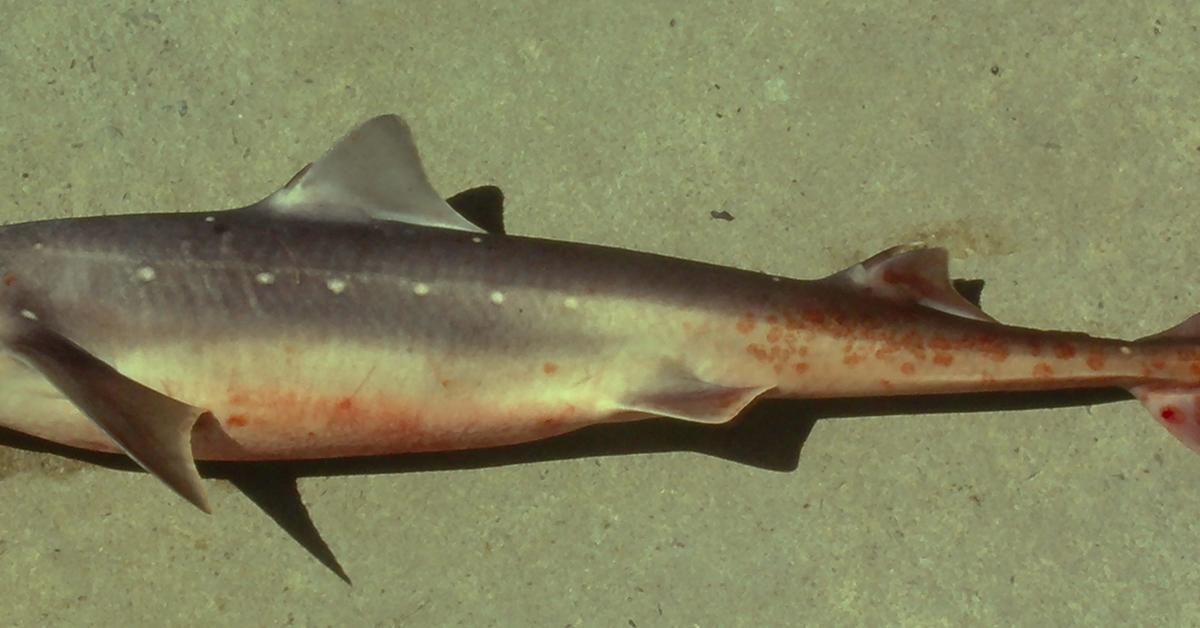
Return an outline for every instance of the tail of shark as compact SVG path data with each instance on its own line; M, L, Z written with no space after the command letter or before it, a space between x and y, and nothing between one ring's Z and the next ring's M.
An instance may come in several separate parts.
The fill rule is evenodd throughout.
M1192 360L1192 370L1196 381L1179 385L1168 385L1150 384L1132 387L1130 391L1170 433L1194 450L1200 453L1200 313L1178 325L1158 334L1141 339L1139 342L1168 340L1178 342L1182 341L1194 346Z

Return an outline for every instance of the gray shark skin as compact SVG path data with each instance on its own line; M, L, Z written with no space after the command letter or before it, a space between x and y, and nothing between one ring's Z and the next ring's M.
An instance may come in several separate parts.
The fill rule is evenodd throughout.
M1200 447L1200 316L1149 339L1126 341L1000 325L951 289L943 249L899 246L824 279L804 281L614 248L506 235L496 217L456 211L428 185L407 125L397 116L380 116L361 125L276 193L248 207L216 212L106 216L16 224L0 230L0 424L53 442L100 451L123 451L196 506L210 510L193 459L234 460L306 459L486 447L545 438L595 423L660 416L710 423L726 423L761 396L809 398L1121 386L1132 391L1167 429L1193 448Z

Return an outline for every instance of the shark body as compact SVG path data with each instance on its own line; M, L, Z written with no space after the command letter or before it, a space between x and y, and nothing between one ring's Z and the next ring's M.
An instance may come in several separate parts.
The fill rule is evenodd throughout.
M324 458L495 446L545 438L595 423L660 416L710 423L726 423L761 396L804 398L1109 387L1130 389L1170 431L1194 449L1200 444L1200 316L1154 337L1129 341L1000 325L952 289L944 249L899 246L824 279L805 281L614 248L506 235L493 214L463 215L429 187L406 123L384 115L360 126L280 190L253 206L217 212L92 217L16 224L0 231L0 425L67 445L101 451L123 451L194 504L209 509L193 459L244 460Z

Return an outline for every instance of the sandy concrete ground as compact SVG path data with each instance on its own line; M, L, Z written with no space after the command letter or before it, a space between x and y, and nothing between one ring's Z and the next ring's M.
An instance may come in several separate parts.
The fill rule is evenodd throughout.
M984 308L1004 322L1136 337L1171 325L1199 309L1200 15L1190 2L962 2L639 2L224 2L0 2L0 206L7 221L101 213L208 210L248 203L268 193L355 123L381 112L402 112L412 121L434 182L445 193L488 182L506 189L511 232L615 245L804 277L824 275L893 244L919 238L950 248L956 276L985 278ZM65 457L9 434L0 450L0 606L10 625L719 626L820 625L1181 625L1200 616L1195 565L1200 459L1170 438L1132 401L1049 407L1057 398L1034 403L764 404L731 431L653 424L604 430L508 452L328 465L208 468L216 515L203 517L142 473L129 472L109 458ZM313 525L354 584L349 587L317 559L321 547L288 489L292 473Z

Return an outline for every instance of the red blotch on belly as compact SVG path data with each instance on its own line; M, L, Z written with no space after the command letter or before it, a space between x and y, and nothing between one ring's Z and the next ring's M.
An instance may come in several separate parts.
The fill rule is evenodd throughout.
M558 370L558 366L554 363L550 362L543 363L543 372L548 375L554 374Z
M1099 353L1092 353L1087 359L1087 364L1090 369L1096 371L1102 370L1105 365L1105 359L1103 355Z
M950 366L954 360L953 356L947 353L936 353L933 358L933 362L941 366Z
M1075 347L1068 343L1060 343L1055 346L1054 351L1056 356L1061 359L1071 359L1076 353Z
M1033 376L1036 378L1043 379L1053 377L1054 373L1053 368L1048 364L1044 362L1040 362L1033 367Z
M756 326L754 314L752 313L747 313L736 323L736 327L739 332L743 334L748 334L752 332Z
M1161 409L1159 414L1163 421L1168 423L1177 424L1183 422L1183 416L1174 406L1166 406Z
M982 351L992 360L996 362L1002 362L1006 361L1009 355L1009 350L1005 345L999 342L986 342L982 348Z
M903 374L908 375L912 375L916 372L916 368L914 364L910 362L906 362L901 365L900 369Z
M227 425L231 428L239 428L244 427L248 424L248 420L244 416L240 415L231 415L227 420Z

